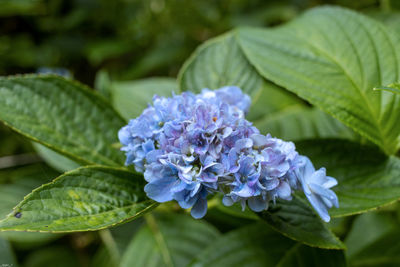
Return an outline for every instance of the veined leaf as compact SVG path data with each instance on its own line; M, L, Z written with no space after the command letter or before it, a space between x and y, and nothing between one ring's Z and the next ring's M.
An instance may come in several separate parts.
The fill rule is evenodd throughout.
M148 223L136 235L132 240L125 253L122 260L121 266L125 266L132 267L136 266L140 267L157 266L185 266L205 247L214 241L219 235L217 230L203 220L199 221L184 215L175 215L168 217L164 217L157 219L151 216L146 219Z
M263 85L263 79L250 64L244 55L239 46L233 33L229 33L213 39L201 45L185 63L178 76L178 82L181 91L192 91L198 93L204 88L217 89L223 86L233 85L241 88L247 94L254 96L260 91Z
M142 112L152 100L152 99L155 94L161 96L171 97L173 92L178 92L176 80L172 78L150 78L142 80L112 82L110 89L111 89L111 93L112 103L116 110L120 112L124 118L128 120L139 116Z
M179 85L182 90L190 90L198 93L202 88L207 88L216 89L222 86L231 85L235 85L241 87L243 91L252 96L252 103L249 114L246 118L251 121L256 121L255 126L259 127L264 134L269 133L277 137L298 140L314 137L343 137L347 138L352 136L351 132L339 122L319 111L313 111L300 99L291 93L270 82L265 81L260 75L255 68L250 65L237 41L236 32L231 32L219 37L211 40L199 47L190 59L186 62L179 75ZM301 109L301 114L288 114L293 109ZM304 119L301 115L305 115Z
M76 82L68 80L58 76L40 76L30 75L28 76L18 76L6 78L0 78L0 118L4 123L23 135L75 160L81 163L88 164L123 165L124 155L111 145L118 142L117 135L118 129L126 123L111 106L99 96L82 85Z
M306 204L305 201L294 195L292 201L287 201L281 200L277 201L276 205L271 205L268 210L258 213L261 218L265 221L273 228L289 238L314 247L330 249L344 249L345 247L343 243L329 230L327 226L316 214L309 205Z
M345 9L333 7L324 7L311 10L284 26L270 29L244 28L237 31L239 43L247 58L263 77L293 92L332 115L354 130L378 145L388 154L394 154L400 147L400 125L395 114L400 114L400 96L371 90L377 86L391 83L399 80L400 72L400 53L398 49L400 45L400 37L380 23L367 17Z
M254 125L259 129L261 133L265 134L269 133L273 136L275 136L285 140L295 141L316 138L345 138L350 139L354 138L354 133L348 128L337 120L325 113L315 108L306 107L297 105L294 105L279 112L265 115L262 119L254 121Z
M344 216L366 212L391 203L400 199L400 159L393 156L388 157L376 147L366 146L349 141L339 140L325 140L315 141L309 141L299 142L296 144L299 152L304 155L310 157L316 168L326 167L327 171L327 175L334 177L338 180L338 185L332 188L337 194L339 201L339 209L332 208L329 213L335 217Z
M345 261L343 251L333 250L324 250L305 246L285 237L269 228L265 223L257 223L228 233L219 238L199 253L190 266L195 267L207 266L208 267L230 266L234 267L238 266L252 266L256 267L271 266L301 266L300 262L309 263L303 266L321 266L331 262L332 266L345 266ZM288 265L289 262L294 265Z
M246 115L246 119L252 122L260 120L273 114L277 114L286 109L296 106L305 106L304 101L299 98L295 95L288 91L270 82L264 81L263 85L260 91L253 99L250 108L249 114Z
M156 206L155 202L147 198L143 190L145 182L143 178L125 170L99 166L89 166L80 168L63 174L50 183L44 185L36 189L23 200L6 219L0 221L0 230L55 232L67 232L96 230L105 228L134 219Z

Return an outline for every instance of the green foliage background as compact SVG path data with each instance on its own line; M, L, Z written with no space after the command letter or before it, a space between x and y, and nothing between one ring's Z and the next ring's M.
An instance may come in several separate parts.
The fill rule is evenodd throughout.
M285 73L289 65L305 66L295 55L315 49L325 61L338 69L348 63L328 56L333 49L343 56L350 48L338 39L334 48L328 45L315 48L312 41L303 47L302 41L313 34L316 27L304 29L304 25L321 22L320 16L313 22L312 15L275 32L273 27L295 19L306 10L319 5L332 4L349 8L381 21L391 30L400 33L400 2L393 0L364 0L360 1L332 0L294 0L290 1L228 0L209 1L151 0L147 1L129 0L0 0L0 76L36 72L42 68L67 69L72 77L98 91L53 77L1 80L2 96L0 107L1 119L25 136L42 144L33 143L4 126L0 125L0 214L3 219L16 206L25 211L22 220L12 217L1 224L2 229L51 231L59 233L0 232L0 262L17 266L307 266L396 266L400 264L399 238L400 208L397 203L400 193L398 178L400 173L398 119L387 115L398 111L398 102L375 120L368 120L380 106L373 100L376 81L361 78L358 66L350 66L343 79L329 85L329 72L322 63L316 72L299 71L295 73ZM296 142L299 151L311 157L317 166L326 166L331 175L339 178L338 194L342 208L330 212L335 218L327 225L315 220L316 216L300 197L288 204L282 203L260 216L268 225L252 213L228 209L214 201L206 218L200 221L193 220L173 203L157 207L135 188L143 188L144 181L127 170L118 167L123 161L114 131L145 106L153 94L169 95L172 90L197 90L203 87L217 88L228 83L239 85L252 96L254 104L248 118L262 131ZM353 103L347 103L318 96L313 90L321 85L339 93L343 85L347 86L347 76L353 79L349 95L362 94L366 104L355 113L342 111L343 107L359 104L356 97ZM79 216L60 217L39 212L74 198L80 201L68 203L62 208L81 209ZM47 91L40 104L44 110L16 104L20 99L12 100L11 90L20 90L26 104L38 94L31 87ZM388 69L376 91L400 92L394 71ZM377 63L370 52L362 55L360 65L376 64L387 67L397 59L395 52ZM21 203L22 199L34 189L79 166L102 164L114 167L91 166L69 172L35 191ZM44 112L52 101L59 103L52 117ZM122 225L115 226L153 208L154 212ZM95 215L102 209L118 210L105 217ZM375 23L365 20L358 23L372 31ZM373 36L379 51L387 49L379 46L384 37ZM331 36L340 36L341 30L330 27L322 31L338 32ZM90 113L103 120L89 120L92 126L86 127ZM60 119L70 122L68 129L55 122ZM65 233L110 227L114 227L93 232ZM109 203L108 196L117 197L118 203ZM270 68L266 61L283 63ZM302 215L301 220L295 216L284 216L296 212ZM45 198L47 193L58 198L36 201ZM361 180L363 186L354 193L354 188ZM80 106L74 110L67 109L75 105L78 98ZM250 26L269 27L264 30L248 28ZM237 69L229 66L243 66L240 76ZM303 77L317 77L313 83ZM79 186L80 190L59 190ZM285 47L286 36L291 36L289 44ZM41 124L49 125L49 129L40 129ZM277 58L261 57L273 53ZM379 207L377 211L356 215ZM216 74L210 76L209 65ZM115 108L109 107L105 99L111 102ZM265 102L266 96L276 101ZM319 62L307 62L313 67Z

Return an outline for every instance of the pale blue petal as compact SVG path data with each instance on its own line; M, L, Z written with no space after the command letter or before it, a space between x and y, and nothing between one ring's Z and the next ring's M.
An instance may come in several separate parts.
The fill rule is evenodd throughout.
M259 196L255 197L253 197L248 199L248 205L250 209L256 212L260 212L266 209L267 207L267 201L263 200L263 198Z
M207 200L202 198L200 198L192 208L191 210L191 214L193 218L198 219L203 218L207 212Z

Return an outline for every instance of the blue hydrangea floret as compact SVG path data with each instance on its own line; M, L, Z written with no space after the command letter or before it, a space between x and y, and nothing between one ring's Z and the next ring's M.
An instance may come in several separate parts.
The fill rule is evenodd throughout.
M294 190L303 190L307 198L323 220L330 221L328 209L334 206L338 207L338 198L330 188L338 183L334 178L327 176L324 167L316 171L309 158L297 154L294 144L268 135L262 135L245 117L251 105L250 97L242 92L240 88L233 86L228 86L215 90L203 89L200 94L185 92L180 95L174 95L170 98L154 96L152 105L148 106L139 117L133 119L119 131L118 135L126 155L126 165L134 165L137 172L142 172L147 183L144 189L149 198L161 203L174 200L184 209L191 209L191 215L195 218L201 218L207 213L207 197L218 192L223 194L223 205L230 206L237 202L241 204L243 209L247 206L256 213L268 209L269 204L277 199L291 200Z

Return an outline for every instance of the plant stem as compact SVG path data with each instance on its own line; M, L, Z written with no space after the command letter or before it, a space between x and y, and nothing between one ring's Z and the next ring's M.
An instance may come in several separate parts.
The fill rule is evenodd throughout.
M111 257L112 262L116 265L114 266L119 266L120 260L120 254L116 243L109 229L102 229L104 230L100 230L99 233L100 237L109 253Z
M146 219L147 224L154 235L154 237L160 249L165 265L169 267L173 267L172 259L170 253L166 244L163 236L154 217L151 213L149 213L144 215L145 221Z

